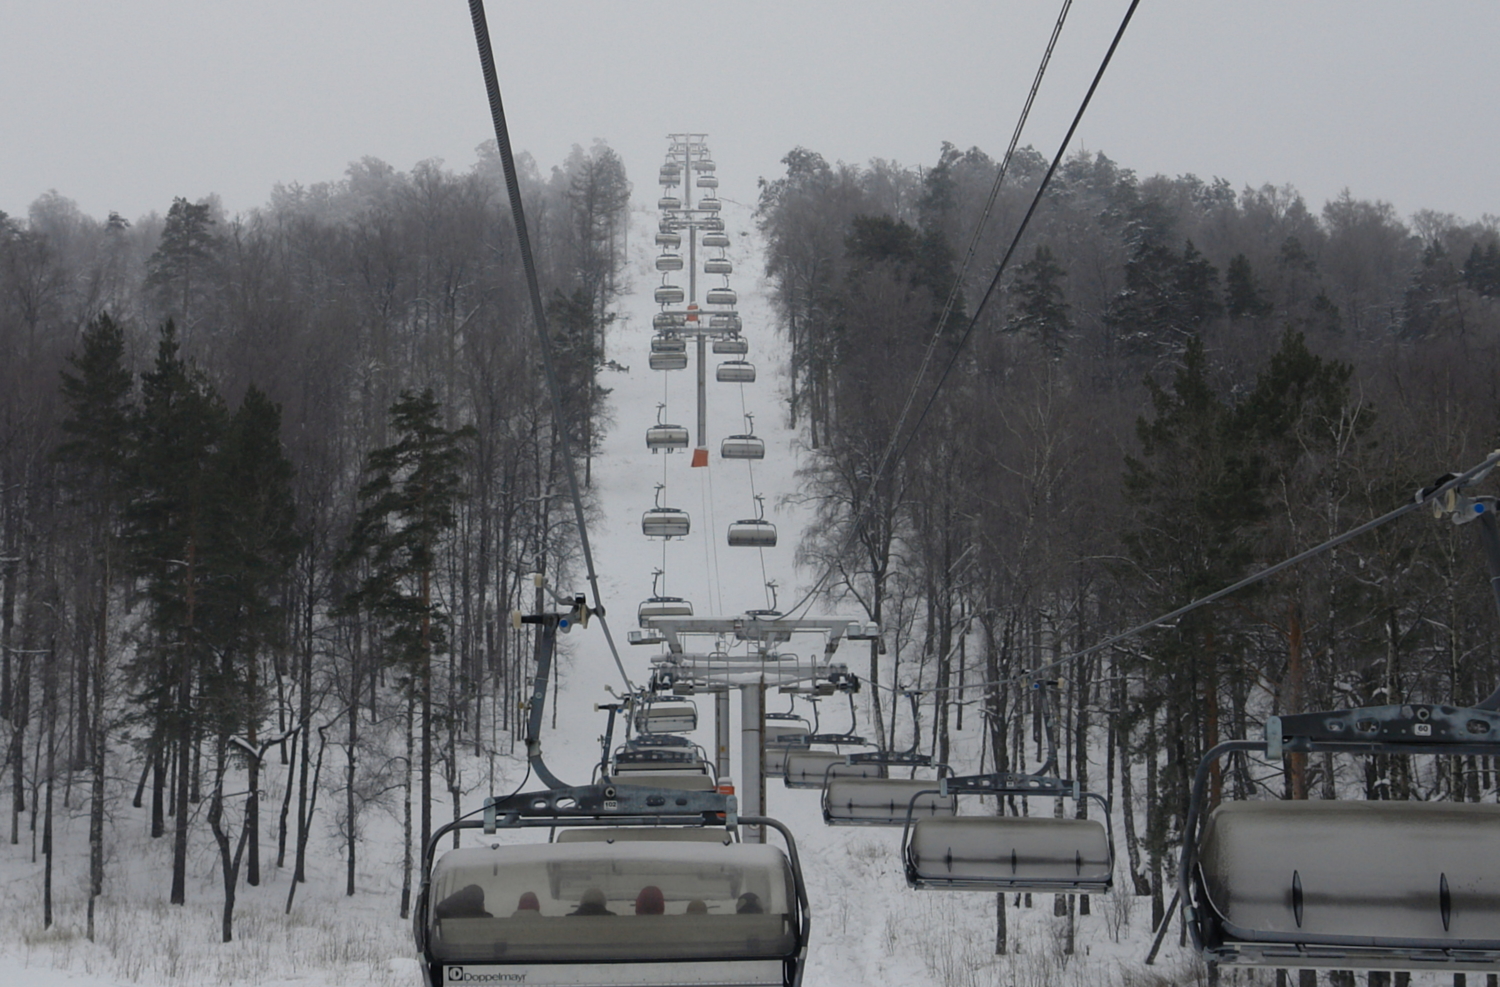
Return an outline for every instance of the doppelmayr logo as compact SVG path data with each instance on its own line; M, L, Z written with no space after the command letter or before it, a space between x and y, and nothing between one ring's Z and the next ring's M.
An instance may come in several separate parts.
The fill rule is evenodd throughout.
M527 976L527 972L484 972L467 970L460 966L451 966L446 968L446 979L448 983L495 984L521 984L525 982Z

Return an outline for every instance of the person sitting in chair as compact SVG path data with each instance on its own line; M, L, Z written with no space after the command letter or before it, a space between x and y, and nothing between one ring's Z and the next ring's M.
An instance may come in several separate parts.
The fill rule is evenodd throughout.
M665 910L665 902L663 892L656 886L646 886L640 892L635 903L635 914L639 916L644 915L663 915Z
M489 918L494 917L485 909L484 892L481 886L470 883L442 900L434 908L435 917L439 919L460 918Z
M512 918L540 917L540 906L538 896L533 892L527 891L520 896L516 910L512 913Z
M606 900L602 890L595 888L590 888L583 893L578 906L574 911L568 913L569 916L593 916L616 915L606 907Z
M764 910L758 895L753 892L747 892L739 896L736 907L736 914L762 914Z

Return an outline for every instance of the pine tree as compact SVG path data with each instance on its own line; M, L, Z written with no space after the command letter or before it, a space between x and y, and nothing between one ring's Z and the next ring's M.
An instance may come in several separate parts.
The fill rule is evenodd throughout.
M1226 271L1226 295L1225 308L1230 318L1263 318L1271 314L1272 306L1262 295L1247 257L1242 252L1232 258Z
M346 565L363 563L366 571L356 591L342 605L346 612L364 611L374 618L384 666L395 668L408 696L408 744L416 705L421 707L421 806L420 847L425 847L431 835L431 794L433 751L432 668L434 658L446 652L449 617L434 586L445 542L457 519L456 504L462 495L466 445L475 432L470 426L448 431L441 426L441 408L430 388L419 394L404 390L390 409L391 427L398 436L396 443L369 453L364 471L365 481L358 492L361 506L343 559ZM408 816L405 873L400 910L403 918L409 913L412 843Z
M158 247L147 262L147 286L155 291L162 313L181 321L183 334L191 333L198 313L197 302L212 283L210 276L217 262L218 244L212 230L214 223L209 202L190 203L184 198L177 196L169 210Z
M65 466L64 481L87 515L91 539L98 546L92 639L92 664L80 676L80 710L87 710L86 744L91 768L89 831L90 861L87 938L95 939L95 904L103 889L105 772L109 741L104 702L108 673L110 596L116 578L116 550L120 511L127 491L132 433L134 379L124 362L125 348L123 329L104 312L91 322L83 334L81 352L67 358L74 373L62 371L61 389L68 411L60 426L67 438L56 453Z
M220 847L225 880L224 938L228 942L233 909L233 890L240 863L239 853L230 854L227 835L221 829L224 775L229 737L243 733L250 752L260 749L259 724L265 708L259 673L261 658L270 647L277 647L285 616L277 602L301 545L291 487L293 470L280 442L281 409L253 384L229 421L210 468L209 513L203 562L213 574L203 593L204 635L218 663L210 669L203 689L205 714L216 736L216 768L209 821ZM248 845L247 884L259 885L259 756L248 753L248 791L241 847Z
M185 904L189 793L194 749L201 724L193 695L212 663L205 639L200 603L212 576L204 554L210 521L211 464L224 425L224 405L206 378L180 355L174 324L170 319L162 327L154 369L142 377L142 407L137 419L131 501L125 515L131 567L146 584L154 642L134 663L131 669L153 730L154 744L176 758L174 801L175 824L171 902Z
M1060 354L1072 327L1068 305L1064 298L1061 281L1067 274L1056 261L1050 249L1043 245L1037 247L1034 257L1020 266L1014 291L1018 298L1016 310L1005 326L1008 331L1022 333L1035 339L1053 356Z
M1152 237L1142 241L1125 267L1125 287L1118 293L1105 314L1105 322L1112 328L1125 351L1136 355L1173 356L1181 353L1207 322L1222 312L1218 298L1217 271L1188 240L1180 257Z

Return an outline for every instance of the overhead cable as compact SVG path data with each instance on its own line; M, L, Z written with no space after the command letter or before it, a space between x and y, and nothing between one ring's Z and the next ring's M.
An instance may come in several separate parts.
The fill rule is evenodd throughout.
M470 0L469 6L494 129L504 171L504 175L540 345L543 366L548 382L556 434L573 504L578 535L593 600L593 610L599 622L618 670L628 690L634 693L635 689L626 671L606 619L590 545L582 500L562 405L560 384L555 373L545 312L528 232L515 164L494 63L483 0Z

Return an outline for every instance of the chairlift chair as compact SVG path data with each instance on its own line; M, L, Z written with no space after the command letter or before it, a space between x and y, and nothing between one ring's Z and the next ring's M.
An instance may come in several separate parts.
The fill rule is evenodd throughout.
M708 188L713 189L718 187L719 181L715 174L700 174L696 180L696 186L700 188Z
M517 615L521 622L539 625L537 672L526 732L530 768L549 788L486 801L483 819L463 818L439 827L423 847L420 884L413 911L414 939L427 987L463 982L517 982L602 987L619 985L622 966L634 985L740 984L749 987L800 987L809 932L808 902L794 840L786 825L765 816L739 816L734 795L640 784L567 787L544 766L538 742L556 633L588 617L581 595L567 613ZM652 828L665 837L687 827L722 828L730 838L720 841L678 839L562 841L536 845L490 845L437 852L448 834L461 830L615 828ZM734 841L740 824L776 830L787 848ZM619 707L610 706L610 727Z
M642 532L646 537L659 538L685 537L690 531L690 518L686 510L659 506L645 512L642 517Z
M728 546L735 547L775 548L777 542L776 528L774 524L761 518L738 520L731 523L728 530Z
M712 350L715 355L745 356L748 352L748 342L742 337L736 336L718 338L713 341ZM711 319L716 317L711 317L710 327L714 327Z
M705 157L694 161L692 166L695 171L711 173L715 171L716 165L714 161L710 158Z
M721 208L721 201L715 196L705 196L699 202L697 208L707 211L718 212Z
M688 358L685 352L652 352L648 357L648 367L652 370L666 371L683 370L688 366Z
M647 428L646 445L653 453L687 448L689 443L689 437L687 428L680 425L661 423Z
M663 696L648 696L638 707L635 718L635 729L642 734L679 734L693 732L698 726L698 712L695 702L685 697L667 695Z
M847 751L809 750L787 751L784 762L783 775L785 786L790 789L823 789L831 780L847 778L862 779L878 779L885 768L881 765L865 762L852 761Z
M412 922L426 987L473 981L602 987L624 983L660 985L734 984L749 987L799 987L805 962L809 923L807 896L794 841L786 826L768 817L735 817L734 797L712 792L605 784L520 795L491 805L485 820L469 818L440 827L427 844ZM542 828L557 827L555 842L465 847L438 853L441 839L456 829ZM787 848L735 840L737 822L776 829Z
M651 339L651 353L686 353L686 340L679 336L668 334L658 334Z
M697 226L703 230L714 233L722 233L726 227L723 219L716 216L709 216L698 220ZM705 241L705 246L712 246L715 244L710 244Z
M679 330L685 327L685 315L681 313L665 312L659 312L653 316L653 328L656 332L660 333L672 330Z
M649 619L657 617L693 616L693 608L691 602L683 598L678 597L653 595L638 606L638 623L641 628L651 627Z
M717 312L709 315L709 328L717 330L725 330L737 335L743 328L743 323L737 312Z
M655 301L659 304L664 305L681 304L685 298L685 291L680 285L664 284L657 287L654 292Z
M722 230L706 232L702 238L702 242L705 247L714 248L726 248L730 246L730 241L728 236Z
M674 253L663 253L658 255L655 261L655 269L659 271L679 271L683 269L683 259L680 254Z
M708 304L717 305L735 305L737 301L737 294L733 289L721 287L708 289L705 296L705 300Z
M732 273L733 267L732 262L726 258L721 257L719 258L709 258L704 261L704 273L712 275L727 275Z
M1179 873L1179 887L1192 940L1208 959L1224 964L1267 967L1496 972L1500 964L1500 805L1438 801L1300 800L1226 803L1207 813L1207 783L1214 763L1230 753L1263 753L1275 762L1290 753L1397 754L1494 757L1500 754L1500 714L1490 709L1408 704L1269 717L1264 740L1222 742L1203 757L1194 780Z
M930 793L940 795L977 794L1047 798L1097 799L1105 822L1094 819L981 815L918 818L906 822L901 851L908 885L914 888L986 891L1050 891L1080 893L1108 891L1113 882L1113 839L1108 827L1109 805L1101 796L1081 791L1075 782L1035 775L1001 773L960 778L944 778L927 786Z
M721 362L716 369L716 378L717 382L740 383L754 383L756 379L756 369L754 364L744 360L732 360Z
M932 779L845 778L829 779L823 793L822 806L824 820L828 825L869 826L906 826L909 820L938 816L953 816L956 810L954 796L939 794Z
M751 434L730 435L721 441L721 458L731 460L762 460L765 456L765 444L763 440Z
M703 756L700 748L696 753L660 750L627 749L616 752L606 781L619 784L677 791L713 792L717 790L717 783L712 764Z
M658 202L658 209L665 211L675 211L681 209L682 203L679 197L672 195L663 195Z
M681 244L681 236L679 233L667 231L659 231L655 236L655 243L658 247L669 250L675 250L679 248Z

